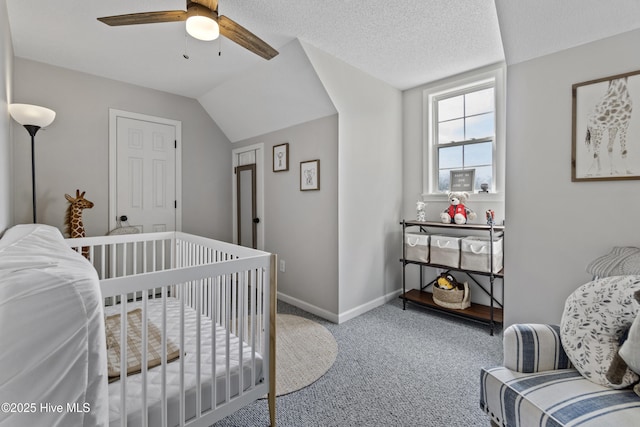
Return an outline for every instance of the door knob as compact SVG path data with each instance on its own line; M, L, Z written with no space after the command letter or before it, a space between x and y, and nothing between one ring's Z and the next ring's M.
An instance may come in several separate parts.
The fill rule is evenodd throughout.
M258 218L254 218L253 220L253 224L254 223L258 224L260 221L260 219Z

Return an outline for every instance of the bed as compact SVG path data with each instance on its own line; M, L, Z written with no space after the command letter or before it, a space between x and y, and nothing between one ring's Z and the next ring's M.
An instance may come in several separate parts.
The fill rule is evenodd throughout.
M115 426L208 426L267 394L271 423L275 426L275 255L179 232L170 232L64 239L56 228L43 225L21 225L9 229L0 242L0 363L12 369L0 371L0 401L13 403L13 411L0 411L0 424Z

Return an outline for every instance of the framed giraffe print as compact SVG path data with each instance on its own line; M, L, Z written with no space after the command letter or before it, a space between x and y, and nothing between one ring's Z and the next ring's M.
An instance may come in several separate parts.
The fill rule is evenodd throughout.
M572 156L571 160L572 178L574 182L587 181L628 180L640 179L640 70L575 84L572 87Z

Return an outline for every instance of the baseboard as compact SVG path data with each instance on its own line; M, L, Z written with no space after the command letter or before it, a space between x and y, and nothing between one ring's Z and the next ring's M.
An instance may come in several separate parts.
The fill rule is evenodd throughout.
M340 324L356 317L370 310L380 306L396 298L401 294L402 290L398 289L381 297L375 299L345 312L340 314L336 314L280 292L277 293L278 299L332 322Z
M337 323L342 323L354 318L364 313L382 305L396 298L401 294L402 290L398 289L381 297L375 299L345 312L339 314Z
M338 323L339 318L336 314L303 301L277 291L277 298L282 301L297 307L334 323Z

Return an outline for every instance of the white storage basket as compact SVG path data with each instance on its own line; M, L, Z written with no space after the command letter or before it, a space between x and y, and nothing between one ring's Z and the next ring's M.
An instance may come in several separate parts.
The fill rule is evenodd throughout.
M428 263L429 261L429 235L420 233L405 233L405 259L413 261Z
M461 237L446 236L440 235L432 235L430 242L430 263L458 268L460 267L460 245Z
M461 256L460 267L463 269L484 272L491 272L491 246L488 238L473 236L465 237L461 242ZM503 267L503 241L502 237L494 238L492 245L493 247L493 274L497 273L501 271Z

